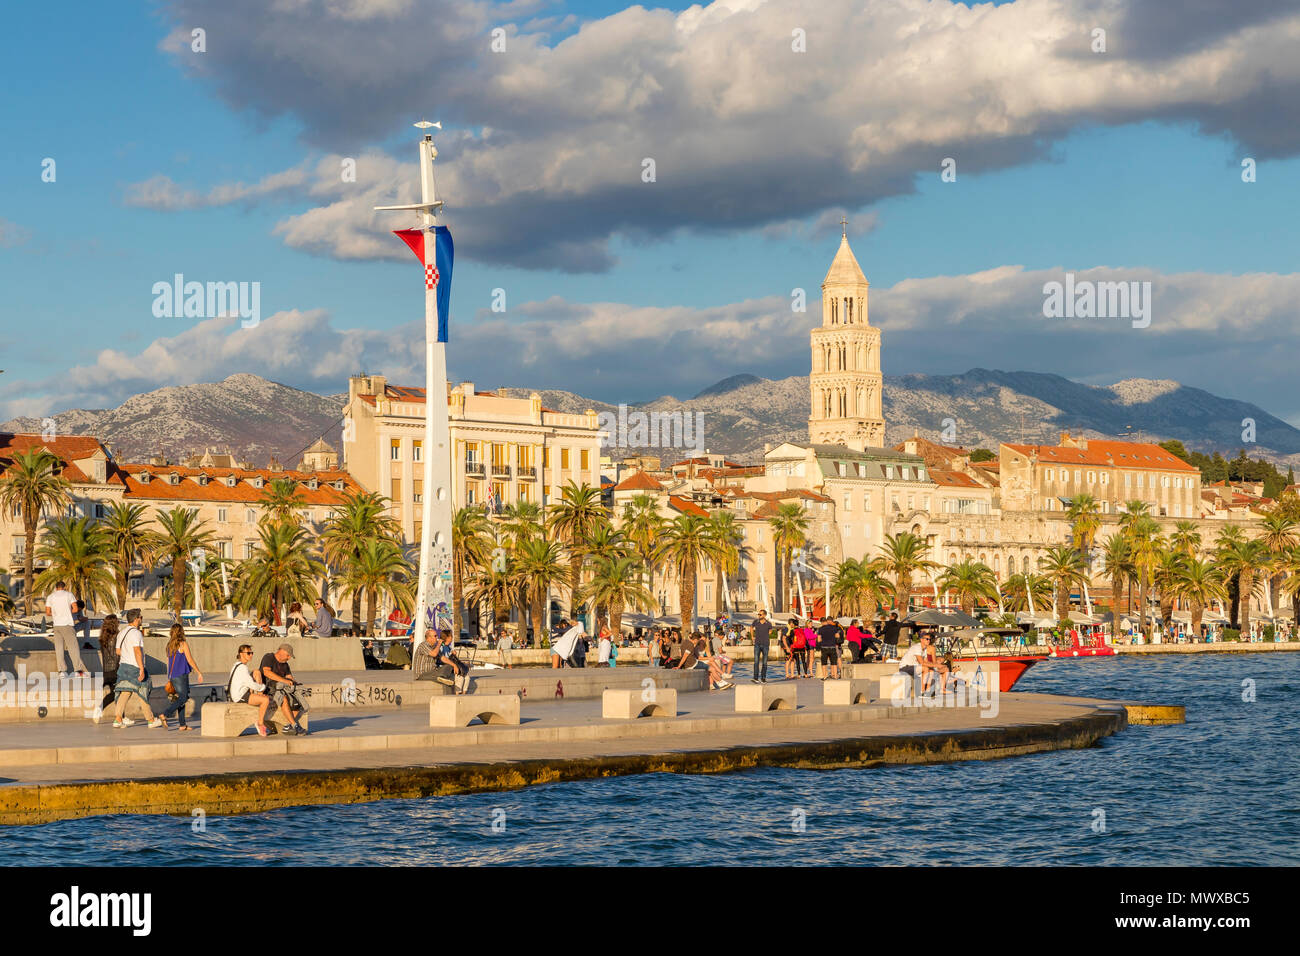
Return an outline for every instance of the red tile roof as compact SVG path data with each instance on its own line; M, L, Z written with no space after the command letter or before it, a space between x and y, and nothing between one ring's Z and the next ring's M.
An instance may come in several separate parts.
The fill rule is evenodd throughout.
M687 514L691 514L703 517L709 517L709 513L704 509L690 501L682 497L673 495L669 497L668 502L671 507L680 512Z
M1044 463L1076 464L1137 469L1156 469L1168 471L1198 472L1197 468L1155 444L1147 443L1132 443L1089 439L1086 449L1066 446L1003 444L1021 454L1033 457Z
M296 481L298 495L304 507L316 505L336 505L342 503L347 492L359 492L360 488L352 477L343 470L310 472L283 471L275 472L265 469L196 468L128 464L120 467L126 473L127 499L150 499L174 501L193 500L222 502L257 503L263 499L270 481L277 478ZM319 483L319 487L312 491L305 483L314 477ZM252 484L251 479L261 477L266 484L260 489ZM343 481L343 491L337 490L328 483ZM181 480L173 486L167 479L173 473ZM204 474L211 479L206 485L200 484L198 480ZM232 488L223 480L231 476L236 479ZM147 482L140 479L146 474L152 477Z
M637 471L614 486L613 491L662 491L664 486L658 481L643 471Z
M98 439L88 436L58 436L45 441L40 434L18 433L0 433L0 474L12 467L15 454L31 451L36 448L44 449L59 459L59 470L62 477L74 484L92 484L90 477L72 462L91 458L103 448ZM105 485L123 485L122 477L110 457L106 464Z
M956 487L983 488L985 487L966 474L958 472L931 468L929 472L931 479L941 486Z

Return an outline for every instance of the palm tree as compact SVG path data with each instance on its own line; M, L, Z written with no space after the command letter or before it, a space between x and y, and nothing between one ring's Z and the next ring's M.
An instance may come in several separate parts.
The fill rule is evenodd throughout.
M1073 498L1066 514L1071 526L1071 540L1074 547L1085 556L1089 554L1092 544L1101 525L1100 506L1096 499L1089 493L1080 493Z
M792 560L794 552L804 547L809 519L803 507L798 502L789 502L778 505L777 514L767 519L772 530L773 542L781 563L782 607L788 611L793 609L793 595Z
M376 616L377 602L382 599L409 614L413 611L415 597L409 582L412 576L412 570L399 545L387 539L373 539L365 542L355 560L345 569L343 577L346 587L364 591L366 598L365 636L370 636L370 629Z
M12 613L16 606L10 593L10 585L8 572L5 568L0 568L0 617L6 616Z
M1250 615L1250 599L1258 592L1261 581L1255 576L1269 569L1274 560L1262 539L1229 542L1216 556L1221 567L1229 574L1236 575L1239 600L1233 610L1239 610L1240 622L1239 632L1249 635Z
M321 537L322 552L326 562L335 569L345 571L349 563L357 559L363 547L372 540L387 540L397 544L401 539L401 529L397 522L388 512L389 499L377 493L349 492L326 524ZM354 632L360 631L362 593L360 589L351 589L351 619Z
M146 505L123 502L113 502L109 507L106 517L99 522L109 538L113 553L112 560L115 582L116 609L121 611L126 605L131 570L138 558L143 564L150 561L148 550L152 537L147 527L147 509Z
M525 540L515 552L514 575L526 598L530 612L535 641L540 647L540 636L546 632L545 603L551 587L564 587L570 573L564 562L564 552L560 543L540 537Z
M1292 600L1292 622L1300 622L1300 544L1286 549L1280 556L1278 565L1280 570L1287 576L1280 589L1281 594L1290 596Z
M1218 531L1215 542L1214 551L1214 557L1217 562L1221 555L1235 546L1243 543L1247 540L1243 529L1237 525L1229 523ZM1240 596L1238 588L1238 579L1235 573L1228 573L1226 568L1222 568L1225 572L1225 580L1229 588L1229 620L1233 627L1237 627Z
M875 569L884 574L893 576L896 585L894 597L895 607L905 613L909 607L913 575L918 572L927 572L941 567L937 563L927 558L929 547L921 537L910 532L903 532L896 535L888 535L880 548L880 555L872 562Z
M656 562L658 558L657 543L666 523L663 517L659 514L656 501L652 496L645 494L638 494L626 505L623 513L622 530L626 538L632 545L640 558L642 567L649 578L648 586L652 586Z
M304 502L299 492L297 481L286 478L274 478L263 490L263 494L258 506L264 511L262 522L289 523L298 524L300 519L297 509L302 507Z
M1167 544L1159 550L1152 569L1153 573L1152 583L1156 588L1159 595L1162 622L1167 630L1172 626L1172 614L1177 596L1176 583L1182 575L1188 556L1183 552Z
M621 633L621 621L625 607L648 612L654 607L654 599L649 589L641 583L640 561L633 555L612 555L597 559L594 565L591 580L584 586L582 599L608 609L611 630L616 637Z
M1110 580L1112 593L1111 624L1112 641L1118 641L1119 619L1119 597L1126 582L1130 582L1136 577L1137 569L1128 537L1121 532L1109 535L1103 545L1102 556L1102 574Z
M1087 570L1082 554L1073 548L1057 547L1049 549L1038 561L1039 571L1052 583L1055 595L1055 609L1058 621L1068 620L1070 590L1075 587L1081 587L1087 579Z
M179 621L184 602L186 567L195 551L213 549L213 534L206 522L199 519L197 512L185 507L178 506L169 510L157 509L155 519L161 529L152 533L145 547L161 564L171 564L173 583L173 612L175 620Z
M1133 525L1142 517L1149 517L1150 505L1144 501L1135 499L1125 502L1125 512L1119 519L1119 525L1122 531L1129 532Z
M517 588L517 580L514 568L515 558L508 558L502 563L491 561L474 569L466 594L468 600L478 606L487 603L491 608L494 627L508 618L507 608L512 604ZM534 634L535 646L541 647L548 634L544 631L541 635Z
M1053 587L1052 582L1045 576L1028 572L1009 575L1003 590L1007 608L1012 611L1030 610L1032 602L1033 611L1037 612L1051 602Z
M854 615L863 616L874 613L877 607L893 590L892 584L867 562L849 558L840 563L834 571L831 586L831 595L841 612L851 608Z
M111 544L105 532L90 517L74 518L68 517L47 523L36 557L48 565L36 579L35 586L40 593L51 589L60 581L64 581L77 598L96 607L111 601L113 594L113 578L110 570Z
M715 565L716 576L715 581L715 611L722 611L724 603L725 576L738 574L744 536L732 512L723 510L713 513L710 519L711 529L718 546L718 555Z
M31 616L34 597L33 565L37 528L43 511L59 514L70 497L71 484L57 473L60 463L59 458L42 448L34 448L13 454L13 463L0 480L0 508L17 512L22 522L25 534L24 571L24 595L25 615Z
M304 529L290 522L272 519L261 524L258 530L260 541L250 557L240 564L240 585L237 598L241 606L254 609L260 614L268 613L271 606L282 607L295 601L310 602L316 595L316 583L319 576L325 573L325 565L314 553L313 540Z
M955 594L963 612L971 615L978 601L996 601L998 592L994 572L986 565L980 562L967 559L945 569L936 581L938 588L941 592L951 592Z
M633 554L632 546L620 529L615 528L609 521L596 526L587 540L581 548L585 568L597 560L604 558L626 557ZM602 604L596 603L592 605L598 614L603 610L608 611ZM580 602L586 603L586 589L579 596Z
M1284 551L1300 542L1300 535L1296 534L1300 528L1294 520L1276 508L1263 516L1262 523L1262 531L1260 538L1264 543L1273 559L1275 567ZM1273 585L1273 577L1269 577L1270 589Z
M715 559L717 552L717 543L713 536L709 519L693 514L681 514L667 526L662 538L664 556L679 577L679 594L682 635L689 635L692 631L698 568L703 561Z
M229 559L221 557L205 560L198 573L200 601L202 607L219 607L234 601L234 592L228 593L222 578L222 567L227 570L226 580L235 582L234 587L236 591L240 577L240 569ZM163 610L172 605L174 600L172 580L170 576L163 579L160 589L158 607ZM190 582L185 589L192 594L194 583Z
M452 533L452 558L454 609L453 633L457 635L461 634L465 583L469 574L475 569L483 567L492 560L495 543L490 523L484 512L478 507L467 506L457 510L453 516Z
M583 547L597 526L609 520L602 503L600 489L584 484L580 485L570 480L562 489L560 500L551 504L548 525L549 529L568 550L570 565L570 617L576 620L583 559Z
M1200 548L1202 537L1194 522L1183 520L1176 523L1174 532L1170 534L1169 542L1172 548L1190 557L1195 555Z
M1130 543L1137 572L1139 591L1139 629L1142 634L1146 635L1146 621L1148 590L1152 580L1154 570L1164 543L1158 524L1155 520L1145 515L1139 515L1128 529Z
M1203 610L1211 605L1214 600L1227 601L1228 594L1221 571L1210 563L1191 555L1184 558L1179 576L1173 581L1174 592L1188 601L1191 607L1191 624L1193 636L1199 635Z

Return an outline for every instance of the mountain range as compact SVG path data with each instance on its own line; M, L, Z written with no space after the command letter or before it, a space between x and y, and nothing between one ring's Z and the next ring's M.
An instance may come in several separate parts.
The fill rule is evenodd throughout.
M1285 464L1300 464L1300 430L1250 403L1221 397L1168 380L1129 379L1109 386L1086 385L1052 374L973 369L963 374L885 376L883 400L887 442L892 446L915 434L947 444L995 449L999 441L1055 444L1062 430L1078 436L1155 441L1179 438L1188 449L1235 455L1238 449ZM214 383L165 387L134 396L114 409L72 409L49 416L60 434L93 434L109 445L120 460L145 460L158 454L174 461L209 447L230 450L237 458L262 466L273 456L289 467L318 436L338 447L344 395L321 396L245 373ZM669 396L627 406L629 410L698 413L705 448L743 462L758 462L766 444L806 440L810 395L807 375L771 380L740 373L683 400ZM546 406L563 412L617 412L619 407L566 391L536 389ZM19 418L0 424L0 430L41 432L45 424L42 418ZM495 392L524 398L532 389L502 387ZM1255 444L1242 440L1246 420L1253 421Z

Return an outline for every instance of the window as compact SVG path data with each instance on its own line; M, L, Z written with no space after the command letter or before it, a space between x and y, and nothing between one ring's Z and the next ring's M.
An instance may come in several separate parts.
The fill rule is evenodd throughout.
M543 455L542 468L549 468L551 464L550 447L545 445L543 448Z
M823 556L829 557L831 553L831 548L829 544L828 544L823 547Z
M413 440L412 457L413 462L422 462L422 440Z
M1104 472L1100 474L1100 484L1104 486L1108 484L1108 474Z
M248 523L255 523L257 519L256 513L254 509L248 508L245 513L245 521Z
M466 504L471 505L475 504L479 501L480 491L478 482L466 482Z
M842 532L844 537L851 537L851 526L843 526Z
M222 558L228 559L232 557L232 542L228 541L216 541L218 555Z
M821 528L823 535L829 531L829 522L823 522Z
M421 542L422 530L422 521L415 521L413 527L413 534L412 541L417 542Z
M828 508L828 502L820 502L820 509L822 512L826 512Z
M422 479L413 479L413 501L416 503L422 503Z
M1088 484L1093 484L1095 481L1095 473L1091 471L1087 471L1087 480Z
M865 541L869 541L871 536L871 529L869 525L864 525L863 530L863 537Z
M851 495L845 494L843 500L843 510L847 512L851 510Z
M245 542L244 547L244 558L249 559L253 557L256 545L252 542Z
M492 443L490 447L491 461L493 468L506 467L509 465L506 446L499 443Z
M1168 489L1169 485L1169 476L1165 475L1167 476L1162 476L1162 486Z
M863 511L868 512L871 510L870 505L871 503L869 494L864 494L863 499Z
M401 478L393 478L391 481L391 494L390 496L395 506L401 502Z
M560 467L562 470L566 470L570 469L570 450L567 448L560 448Z
M396 461L401 460L401 439L390 439L390 460Z
M894 466L890 465L885 465L885 475L887 479L894 479Z
M708 602L712 600L712 584L709 582L704 582L703 587L703 592L702 601Z
M16 556L22 556L26 554L26 541L25 536L13 536L12 554Z
M1045 472L1045 481L1053 481L1053 470L1049 467Z
M915 504L915 496L910 494L907 497L907 506L909 510L914 510Z
M465 459L467 466L472 465L477 465L480 460L479 442L465 442Z
M224 523L228 521L228 510L225 508L217 508L217 523Z
M518 487L518 500L522 502L530 502L532 499L532 483L521 483Z
M589 449L580 449L580 468L583 472L590 470L590 453Z
M890 500L891 507L893 511L899 511L899 497L897 493L891 493Z
M524 445L520 444L517 448L516 458L518 467L525 469L531 469L534 464L533 447L529 445Z

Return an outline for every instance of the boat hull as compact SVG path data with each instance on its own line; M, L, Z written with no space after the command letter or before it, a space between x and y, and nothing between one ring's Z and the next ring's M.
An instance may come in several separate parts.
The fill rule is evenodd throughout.
M954 664L963 664L978 665L994 663L998 663L999 692L1008 692L1030 667L1044 659L1042 656L1030 655L1022 656L992 656L983 658L967 657L954 658Z
M1068 658L1101 657L1117 656L1114 647L1104 646L1102 647L1073 647L1054 649L1050 655L1056 659Z

